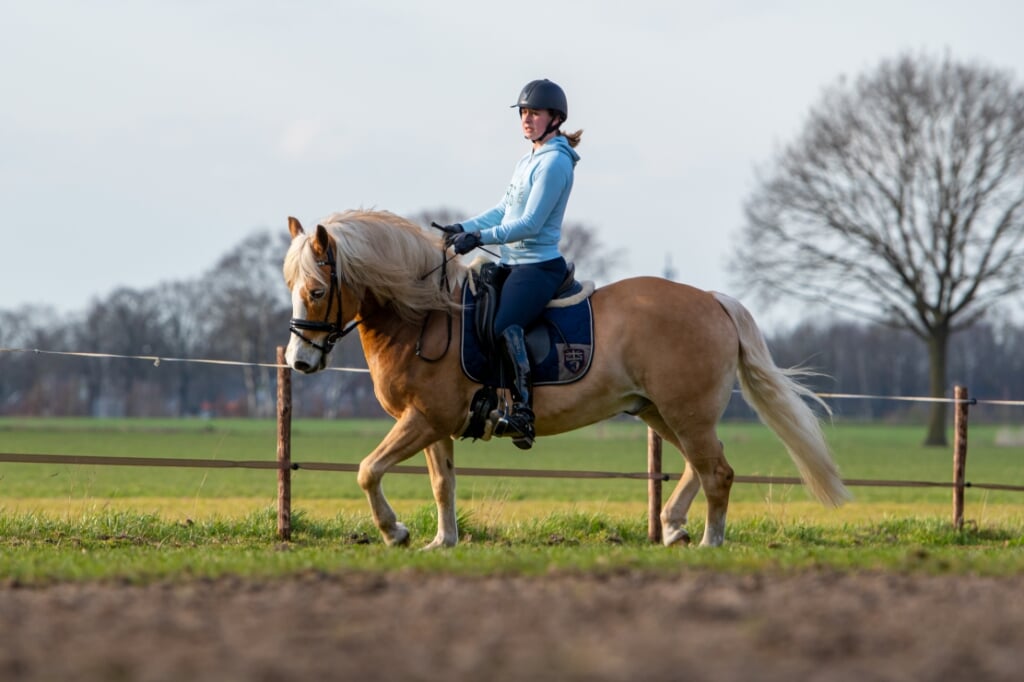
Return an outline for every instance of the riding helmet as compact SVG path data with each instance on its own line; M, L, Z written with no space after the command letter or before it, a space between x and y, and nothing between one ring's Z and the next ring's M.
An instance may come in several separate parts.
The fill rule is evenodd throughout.
M542 110L547 109L552 110L560 114L563 122L567 119L567 98L562 88L555 83L547 79L532 80L523 87L516 104L511 105L511 107L525 108Z

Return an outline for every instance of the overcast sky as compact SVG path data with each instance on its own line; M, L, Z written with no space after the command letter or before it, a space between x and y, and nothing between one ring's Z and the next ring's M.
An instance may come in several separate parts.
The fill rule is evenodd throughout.
M737 294L725 269L758 168L768 168L777 149L792 140L827 85L874 69L882 60L908 51L982 62L1024 76L1024 2L906 1L591 2L377 1L357 2L0 0L0 310L41 303L76 312L120 286L139 288L198 277L248 234L266 228L285 230L289 214L308 224L337 209L380 208L407 215L443 206L474 215L498 202L518 157L527 150L511 105L525 82L546 76L564 86L570 103L567 129L585 128L567 220L592 226L607 249L623 252L617 277L664 273L668 257L680 281Z

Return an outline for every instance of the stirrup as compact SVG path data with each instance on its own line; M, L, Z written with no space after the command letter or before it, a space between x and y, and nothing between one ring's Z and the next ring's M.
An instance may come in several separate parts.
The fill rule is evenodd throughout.
M494 435L501 437L510 437L517 448L525 450L531 448L535 439L535 432L531 411L527 408L514 409L511 414L506 413L499 417L494 428Z

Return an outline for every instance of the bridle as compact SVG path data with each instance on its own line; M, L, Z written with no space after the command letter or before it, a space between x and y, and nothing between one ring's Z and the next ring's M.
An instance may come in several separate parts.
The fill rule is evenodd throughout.
M339 340L355 329L362 320L352 320L346 325L342 327L342 301L338 287L338 271L333 248L328 248L326 261L319 261L315 264L321 267L327 265L330 271L327 309L323 321L311 321L293 317L290 321L289 331L306 343L320 351L324 356L328 355ZM326 332L327 336L322 345L315 342L303 334L302 331L313 332ZM338 304L337 313L332 321L331 316L334 299L338 293Z
M338 291L339 276L333 248L327 248L326 260L315 262L320 267L327 265L330 271L330 277L327 308L323 321L311 321L293 317L290 321L290 332L306 343L320 351L324 357L330 353L337 342L364 321L352 319L347 325L342 326L342 300L339 293L337 314L332 321L331 314L335 295ZM447 314L447 339L444 351L437 357L432 358L423 355L422 341L429 321L429 315L425 317L415 349L415 355L425 361L431 363L439 361L447 352L452 340L452 318L450 310ZM446 288L448 280L447 263L456 256L448 258L442 245L442 263L420 278L424 279L439 269L443 269L439 284L442 289ZM315 332L326 332L327 336L321 345L304 335L302 331Z

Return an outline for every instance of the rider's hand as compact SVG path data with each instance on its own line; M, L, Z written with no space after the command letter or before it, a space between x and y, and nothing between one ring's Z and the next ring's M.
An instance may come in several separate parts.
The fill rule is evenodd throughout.
M446 248L451 246L455 237L460 234L464 234L464 227L459 223L444 226L433 223L433 225L444 233L444 244Z
M448 238L449 244L453 249L456 254L461 255L465 254L480 246L482 242L480 236L479 232L461 232Z

